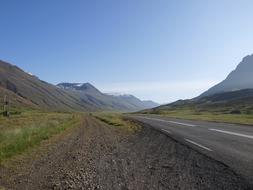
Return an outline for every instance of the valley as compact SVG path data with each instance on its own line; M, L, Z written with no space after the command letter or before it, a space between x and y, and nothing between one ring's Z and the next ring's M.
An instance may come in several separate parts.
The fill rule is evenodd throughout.
M0 21L1 25L0 44L0 190L253 190L253 51L252 0L237 1L221 0L181 0L42 0L38 1L26 0L0 0Z
M195 98L187 100L181 100L161 106L152 101L143 101L132 95L112 94L103 93L89 83L61 83L53 85L41 80L37 77L29 74L15 66L4 62L0 62L0 101L7 97L9 117L0 116L0 188L7 189L113 189L170 189L174 190L193 189L237 189L247 190L252 188L251 145L253 118L253 91L250 87L234 90L236 87L205 96L212 88L208 91ZM243 60L243 68L248 66L245 62L248 58ZM237 69L228 76L237 75ZM209 128L216 128L211 133ZM240 138L250 138L244 141ZM228 135L234 137L229 139Z

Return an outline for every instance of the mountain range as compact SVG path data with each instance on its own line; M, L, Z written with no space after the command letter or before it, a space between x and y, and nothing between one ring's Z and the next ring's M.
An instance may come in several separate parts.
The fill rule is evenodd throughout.
M97 100L93 103L97 105L95 106L102 107L106 105L108 108L106 109L116 110L129 111L142 110L140 109L152 108L157 106L160 105L152 101L142 101L134 96L133 95L119 94L108 94L100 92L99 90L89 83L61 83L56 86L59 88L65 90L65 91L79 94L80 97L89 97L90 99L94 98Z
M26 72L14 65L1 61L0 62L0 100L2 103L4 95L7 95L14 107L23 107L58 110L95 111L137 111L152 108L159 106L153 110L155 110L194 105L201 109L207 108L209 106L221 107L225 105L232 108L236 107L241 109L246 106L249 110L253 109L253 55L248 55L241 61L234 71L229 74L226 79L208 90L197 97L190 100L180 100L170 104L160 106L156 103L151 101L143 101L131 95L117 94L107 94L103 93L89 83L61 83L57 85L54 85L41 80L37 77Z
M14 65L1 61L0 62L0 101L3 102L4 95L7 95L12 107L17 108L23 107L41 109L72 111L126 111L126 112L139 110L158 106L157 103L150 101L143 101L133 96L114 96L105 94L101 92L92 85L88 83L62 83L55 85L46 82L33 75L26 72Z

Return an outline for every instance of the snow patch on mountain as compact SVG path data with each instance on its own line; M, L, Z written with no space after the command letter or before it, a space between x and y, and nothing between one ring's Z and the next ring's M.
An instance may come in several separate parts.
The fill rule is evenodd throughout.
M127 97L131 97L132 95L131 94L127 94L118 92L112 92L110 93L106 93L107 95L119 97L122 96Z

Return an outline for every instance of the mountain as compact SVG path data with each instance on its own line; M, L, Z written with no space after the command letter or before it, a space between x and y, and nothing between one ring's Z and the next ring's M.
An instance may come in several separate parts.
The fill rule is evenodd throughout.
M17 108L36 108L36 105L35 105L30 101L18 95L11 91L6 89L7 88L0 87L0 103L2 106L4 101L4 97L5 95L10 102L11 104L11 109L13 110L17 110ZM2 109L0 112L1 113Z
M153 101L149 100L143 100L142 102L144 103L146 108L144 109L152 108L160 106L161 105Z
M211 96L206 96L198 100L197 102L210 102L214 103L221 102L219 103L224 102L241 101L251 99L253 100L253 89L244 89L240 90L228 92L226 92L210 95Z
M57 85L58 87L66 90L70 90L83 91L91 93L97 93L102 94L101 92L92 85L89 83L61 83Z
M110 109L122 111L137 111L143 109L151 108L155 107L160 104L157 104L151 101L142 101L134 96L132 95L112 94L106 94L99 91L99 90L89 83L61 83L57 85L57 86L62 89L70 91L70 92L79 94L80 97L87 97L87 96L95 98L98 105L102 106L107 105Z
M3 102L3 97L7 95L12 108L22 109L20 108L46 109L60 111L123 111L127 112L140 110L150 106L146 104L140 100L132 96L132 102L128 99L124 98L120 98L102 93L92 85L88 83L62 83L56 86L41 80L37 77L31 74L26 72L14 65L1 61L0 62L0 101Z
M25 107L39 108L41 109L64 110L80 110L82 111L95 110L89 103L82 100L77 94L67 92L53 85L41 80L37 77L25 72L16 66L2 61L0 61L0 86L2 90L0 92L0 96L2 97L7 94L8 95L13 106L16 106L17 101Z
M231 72L225 80L211 88L207 91L200 95L200 97L209 96L215 94L225 92L229 92L244 89L249 89L253 88L253 55L250 55L243 58L243 59L234 71Z
M240 113L242 112L248 114L253 112L253 54L248 56L244 57L240 63L235 70L230 73L225 80L211 88L197 97L189 100L179 100L170 104L164 105L151 109L144 110L143 113L159 113L168 111L183 110L191 110L199 114L200 113L205 111L209 112L222 113L234 113L236 109L236 113Z
M153 108L159 106L159 104L155 102L149 100L145 100L143 101L139 99L132 95L126 94L110 94L108 95L112 96L122 102L125 102L129 104L130 105L144 109Z
M171 112L178 111L182 112L191 110L194 113L198 115L202 112L207 112L211 113L212 112L216 114L224 113L227 114L229 113L238 114L240 113L249 114L253 113L253 89L244 89L242 90L234 91L215 94L208 96L201 97L196 99L186 100L179 100L175 102L165 105L160 106L152 109L148 109L141 112L142 113L150 113L159 114L164 112L173 111Z

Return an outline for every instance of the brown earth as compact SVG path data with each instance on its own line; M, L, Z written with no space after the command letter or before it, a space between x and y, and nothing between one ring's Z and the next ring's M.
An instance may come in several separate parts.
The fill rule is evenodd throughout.
M81 126L74 129L63 137L59 137L49 145L41 145L48 147L44 153L35 155L33 159L29 158L19 163L20 167L16 168L10 166L0 167L0 185L8 189L15 189L19 190L26 189L36 190L43 189L82 189L125 190L170 189L175 190L179 189L186 190L196 189L211 190L228 189L226 190L243 189L250 189L242 178L233 172L230 168L203 155L171 139L165 135L147 126L142 127L139 131L133 134L124 129L107 125L91 117L85 117Z

